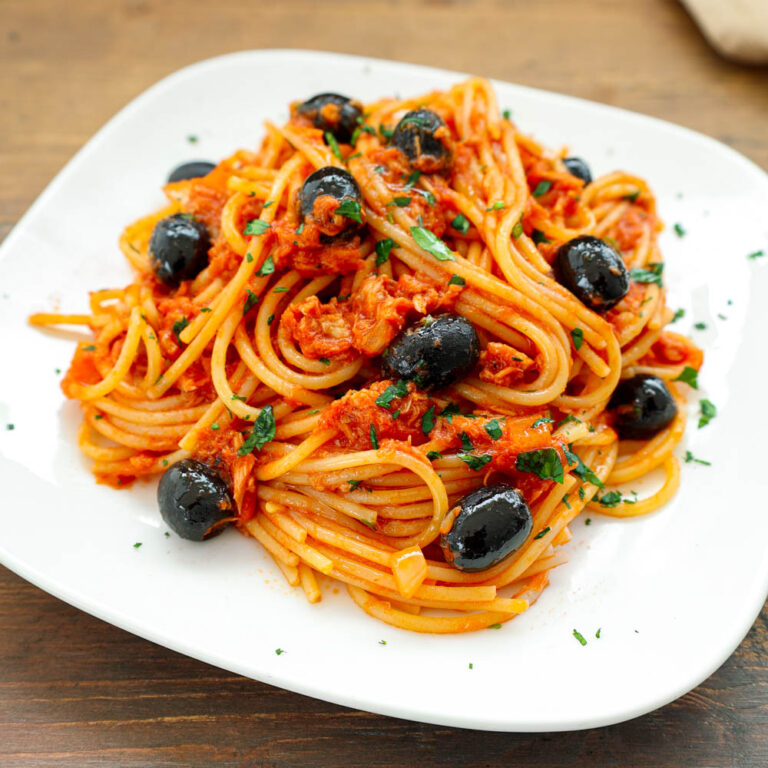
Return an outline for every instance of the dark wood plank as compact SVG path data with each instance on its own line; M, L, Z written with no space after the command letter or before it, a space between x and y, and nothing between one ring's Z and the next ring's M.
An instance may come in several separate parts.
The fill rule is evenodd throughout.
M714 55L674 0L550 0L543 2L480 0L335 0L331 3L294 0L266 3L190 0L138 0L47 2L43 0L2 0L0 15L0 241L53 176L105 120L155 80L193 61L243 48L298 47L343 51L463 70L623 106L687 125L725 141L768 169L768 70L732 66ZM659 711L619 726L568 734L488 734L428 726L347 710L237 677L145 642L61 603L0 568L0 766L257 766L264 768L303 766L529 766L533 768L628 766L635 768L743 768L768 765L768 607L735 655L698 689Z

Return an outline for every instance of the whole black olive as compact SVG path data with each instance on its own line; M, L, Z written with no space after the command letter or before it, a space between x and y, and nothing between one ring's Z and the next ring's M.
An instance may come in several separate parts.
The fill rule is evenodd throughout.
M477 362L480 352L479 340L474 326L465 317L445 313L435 318L428 317L403 332L391 345L383 357L384 370L394 379L414 381L419 388L427 390L443 387L469 373Z
M224 528L223 521L234 516L234 506L226 482L214 468L200 461L193 459L184 459L165 470L158 487L158 504L162 516L167 525L181 537L189 540L200 541L218 534Z
M210 238L205 225L189 214L175 214L157 222L153 230L149 243L149 250L153 270L158 279L166 285L175 288L183 281L196 277L208 264L208 252L211 246Z
M347 239L356 233L360 228L363 218L361 191L354 177L347 170L333 166L327 166L314 171L305 181L298 196L299 215L304 219L312 219L319 225L321 233L321 242L327 243L339 239ZM344 215L336 214L337 205L325 206L323 198L330 198L331 203L346 204L343 208L348 209Z
M616 413L615 426L621 438L628 439L649 439L671 423L677 414L677 406L663 379L647 374L639 374L631 378L620 382L609 401L608 408Z
M575 238L561 245L555 256L553 267L556 280L570 291L588 307L597 312L605 312L619 302L629 291L630 283L629 274L620 254L605 241L594 236L584 235Z
M571 175L583 180L585 185L592 183L592 177L590 169L586 162L582 159L578 157L566 157L562 159L566 168Z
M168 183L203 177L212 171L217 166L213 163L204 161L191 161L178 166L168 175Z
M447 127L440 116L428 109L418 109L409 112L398 122L392 137L392 143L407 156L413 166L424 173L438 172L448 168L452 160L451 142Z
M469 572L481 571L491 567L520 547L530 534L533 524L531 512L521 493L510 485L502 483L478 489L462 498L458 504L459 510L448 533L441 535L440 543L446 561L459 570Z
M315 127L325 132L330 132L339 143L349 143L354 131L358 126L358 120L362 117L363 111L361 103L338 94L330 93L323 93L314 96L298 106L297 112L310 118Z

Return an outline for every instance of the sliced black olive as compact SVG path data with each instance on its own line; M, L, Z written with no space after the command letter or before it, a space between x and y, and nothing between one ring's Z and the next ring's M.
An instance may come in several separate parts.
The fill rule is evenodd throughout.
M592 182L592 177L590 169L586 162L582 159L578 157L568 157L563 158L563 162L570 174L584 181L586 186Z
M158 487L158 504L162 516L167 525L181 537L189 540L200 541L218 534L227 525L224 521L234 516L234 506L226 482L214 468L200 461L193 459L184 459L165 470Z
M297 107L297 112L310 118L315 127L325 132L330 132L339 143L350 143L352 134L358 125L358 119L362 117L363 112L361 103L338 94L330 93L323 93L314 96Z
M478 489L462 498L458 503L459 511L448 533L441 535L440 543L446 561L459 570L469 572L481 571L491 567L520 547L530 534L533 524L531 512L521 493L511 485L501 483Z
M298 195L299 212L302 219L312 219L319 225L321 233L321 242L328 243L338 239L348 239L360 229L363 216L361 191L354 177L347 170L333 166L327 166L314 171L305 181ZM337 204L345 204L346 214L340 215L336 213ZM325 198L330 198L331 205L325 205Z
M446 170L452 161L452 152L449 134L444 122L440 116L428 109L419 109L408 112L397 124L392 137L392 143L406 155L414 167L425 173L430 173Z
M178 166L169 174L168 179L169 183L185 180L203 177L212 171L217 166L213 163L204 161L191 161Z
M671 423L677 414L677 406L663 379L647 374L639 374L631 378L620 382L613 394L608 406L615 414L615 425L620 437L627 439L649 439Z
M211 246L210 238L205 225L189 214L175 214L156 223L150 239L149 250L153 270L158 279L169 287L178 287L181 281L195 278L208 265L208 252Z
M462 316L446 314L434 318L428 317L403 332L390 346L383 358L384 368L391 378L414 381L418 387L426 390L443 387L468 374L477 362L480 352L479 340L474 326Z
M621 256L616 249L603 240L590 235L582 235L561 245L555 256L553 267L556 280L570 291L588 307L597 312L605 312L619 302L629 291L630 283L629 274Z

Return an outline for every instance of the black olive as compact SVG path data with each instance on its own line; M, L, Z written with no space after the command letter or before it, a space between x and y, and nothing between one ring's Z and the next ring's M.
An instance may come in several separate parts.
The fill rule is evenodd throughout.
M566 157L562 159L564 164L570 174L584 181L586 186L592 182L592 177L590 169L586 162L582 159L578 157Z
M419 388L427 390L443 387L464 376L475 366L480 354L479 340L474 326L462 316L445 314L434 318L428 317L403 332L390 346L383 358L384 367L391 378L414 381Z
M204 161L191 161L178 166L168 175L168 183L203 177L212 171L217 166L213 163Z
M315 127L325 132L330 132L339 143L349 143L363 113L362 106L359 102L338 94L330 93L323 93L314 96L297 107L297 112L310 118Z
M555 256L553 267L556 280L570 291L588 307L597 312L605 312L619 302L629 291L630 283L629 274L620 254L604 240L584 234L561 245Z
M298 203L300 216L305 219L312 219L320 226L321 242L328 243L338 239L348 239L360 229L361 224L352 217L337 215L323 208L315 210L316 202L327 195L339 203L349 201L353 204L350 213L356 213L362 220L362 197L360 189L354 177L347 170L333 166L326 166L315 171L306 179L298 195Z
M500 483L480 488L464 497L458 502L459 511L453 522L449 533L441 535L440 544L446 560L456 569L468 572L481 571L491 567L520 547L530 534L533 524L531 512L521 493L511 485Z
M195 278L208 265L208 252L211 246L209 234L204 224L189 214L175 214L156 223L149 242L149 250L153 270L158 279L169 287L178 287L181 281Z
M158 501L160 512L166 524L182 538L196 541L200 541L220 533L224 526L223 521L234 516L234 506L226 482L214 468L200 461L193 459L184 459L165 470L158 487Z
M440 116L428 109L419 109L408 112L397 124L392 137L392 143L407 156L413 166L426 174L445 170L452 162L452 154L450 138L444 122Z
M621 438L628 439L649 439L671 423L677 414L677 406L668 388L663 380L650 374L638 374L631 378L620 382L610 400L608 408L614 411L616 417L615 426Z

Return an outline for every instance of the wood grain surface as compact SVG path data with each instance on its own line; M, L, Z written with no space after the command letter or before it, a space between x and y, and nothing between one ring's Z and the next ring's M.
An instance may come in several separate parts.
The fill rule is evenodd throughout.
M563 92L640 111L686 125L720 139L768 169L768 70L739 67L716 57L675 0L510 0L393 0L275 1L0 0L0 241L55 174L104 121L156 80L195 60L245 48L290 47L332 50L435 65ZM256 766L263 768L378 766L524 766L532 768L623 766L634 768L755 768L768 766L768 608L732 658L699 688L661 710L623 725L567 734L489 734L415 724L341 708L237 677L141 640L74 609L0 568L0 764L3 768L61 766Z

